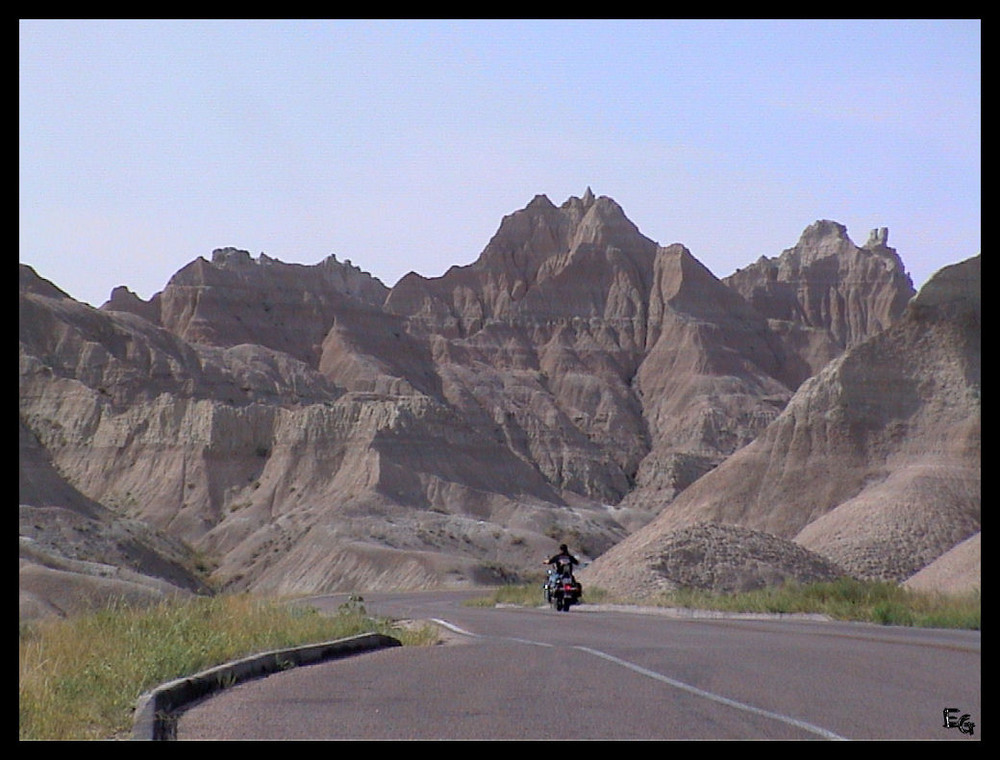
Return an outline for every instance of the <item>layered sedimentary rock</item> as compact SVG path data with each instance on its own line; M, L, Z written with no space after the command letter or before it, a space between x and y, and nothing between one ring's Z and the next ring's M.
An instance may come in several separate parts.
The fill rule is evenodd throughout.
M783 333L786 342L796 348L804 363L799 369L799 382L814 373L842 351L892 325L914 293L911 281L897 252L888 246L888 229L873 229L864 247L858 247L851 240L844 225L823 219L809 226L802 234L797 244L774 258L765 257L725 278L724 282L743 296L753 309L772 322L772 328Z
M718 280L680 244L658 250L650 299L649 348L634 378L652 443L650 453L641 464L636 487L628 497L630 503L663 506L704 473L751 440L772 421L788 401L798 373L797 359L769 328L766 320L749 306L745 300Z
M525 209L507 217L474 265L453 268L441 278L429 279L411 274L393 288L386 302L387 311L405 317L412 332L430 343L444 398L479 426L498 426L508 447L536 467L557 487L608 503L617 503L628 491L639 462L649 451L640 402L630 384L647 348L648 296L657 245L640 234L613 200L588 193L557 208L545 196L537 196Z
M615 201L588 192L557 207L542 195L504 220L477 260L434 279L411 274L390 289L351 264L331 257L314 266L293 265L230 248L190 263L147 303L119 287L100 311L78 303L25 267L21 272L20 417L69 484L92 500L187 542L217 563L214 581L230 587L305 592L360 588L402 588L513 577L527 571L561 539L588 558L598 556L659 513L703 475L753 440L776 419L818 356L802 350L804 330L832 354L898 318L909 282L868 260L889 261L882 241L859 250L836 230L804 234L798 247L802 321L777 316L718 279L681 245L662 247L640 234ZM850 294L860 311L814 308L818 291ZM835 282L865 271L866 290Z
M26 619L79 612L123 601L137 603L157 601L168 597L204 593L208 590L195 571L196 557L182 542L153 530L145 522L125 519L85 496L67 482L56 470L33 434L21 423L19 432L19 618Z
M380 307L388 290L380 281L348 262L340 263L333 255L315 265L288 264L262 254L254 260L247 251L231 248L215 249L210 261L198 258L175 274L162 293L156 294L148 307L115 293L106 308L128 309L145 317L155 313L160 325L189 343L229 347L244 344L258 345L288 354L312 366L316 366L322 342L337 312L349 308Z
M942 270L929 281L896 324L849 349L801 386L786 408L761 435L687 489L653 521L594 562L593 578L614 584L615 570L636 561L655 577L648 559L669 543L674 532L706 521L758 529L790 540L833 561L854 577L904 581L981 530L981 328L980 261L978 257Z

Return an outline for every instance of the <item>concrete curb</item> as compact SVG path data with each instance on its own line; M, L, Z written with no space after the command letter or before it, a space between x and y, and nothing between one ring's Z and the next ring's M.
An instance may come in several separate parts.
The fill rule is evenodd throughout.
M308 646L267 652L215 667L197 674L166 683L143 695L138 700L134 717L132 739L140 741L170 741L176 739L177 711L194 701L241 682L268 675L275 672L327 660L340 658L388 647L402 646L400 641L390 636L372 633Z

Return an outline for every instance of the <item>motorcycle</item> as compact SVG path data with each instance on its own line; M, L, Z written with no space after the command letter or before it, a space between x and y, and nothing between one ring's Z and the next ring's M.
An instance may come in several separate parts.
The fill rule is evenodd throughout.
M550 570L547 580L543 585L546 602L552 605L556 611L568 611L572 605L580 603L583 591L582 586L574 577L570 569L555 569Z

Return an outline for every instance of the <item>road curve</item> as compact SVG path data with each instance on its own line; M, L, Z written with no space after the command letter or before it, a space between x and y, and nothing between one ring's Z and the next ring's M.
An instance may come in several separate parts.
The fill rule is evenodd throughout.
M582 605L565 614L548 609L492 609L461 606L469 592L366 595L369 612L399 619L437 620L449 633L445 646L389 649L287 671L234 687L188 709L177 722L177 740L979 740L981 639L979 632L912 629L785 619L675 618ZM320 608L336 609L344 595L311 599Z

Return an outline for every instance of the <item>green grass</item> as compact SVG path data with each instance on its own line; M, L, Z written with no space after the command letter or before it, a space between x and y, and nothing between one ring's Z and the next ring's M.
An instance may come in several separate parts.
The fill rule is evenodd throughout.
M431 643L437 633L430 629L405 630L367 616L361 598L353 598L334 615L325 617L314 610L241 594L176 602L165 602L153 607L135 608L120 605L74 617L19 626L19 736L21 740L99 740L125 737L131 733L132 712L140 695L158 685L253 653L331 640L375 631L396 637L406 645Z
M640 600L613 595L601 589L584 587L583 603L614 603L738 612L823 614L837 620L904 626L981 630L981 594L977 592L963 596L958 596L910 591L892 583L858 581L851 579L843 579L834 582L787 586L730 594L683 589ZM536 606L544 604L539 583L500 587L467 603L476 606L492 606L498 604L516 604L526 606Z
M432 629L407 630L367 616L362 599L354 597L330 617L311 609L243 595L165 602L154 607L136 608L119 605L85 615L19 626L19 736L21 740L72 740L124 738L130 734L133 710L140 695L158 685L249 654L336 639L367 632L388 633L410 646L434 643L437 633ZM742 612L821 613L835 619L894 625L981 630L981 594L960 597L911 592L889 583L865 583L846 579L838 582L776 588L738 594L677 591L640 603ZM468 603L482 606L501 604L536 606L544 604L540 582L499 587ZM596 588L585 588L583 603L637 603Z
M740 593L723 594L689 590L668 591L650 602L660 606L671 606L739 612L794 613L824 614L836 620L863 622L890 625L981 630L981 600L979 592L963 596L911 591L889 582L866 582L849 579L843 579L833 582L785 586Z
M543 581L540 576L536 582L500 586L485 592L483 596L470 599L464 602L464 606L483 607L490 607L498 605L535 606L545 606L545 601L542 586ZM582 603L601 603L610 602L609 595L602 589L585 587L582 599Z

